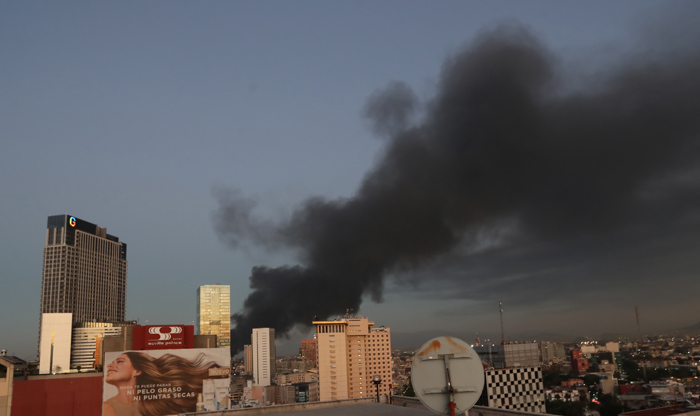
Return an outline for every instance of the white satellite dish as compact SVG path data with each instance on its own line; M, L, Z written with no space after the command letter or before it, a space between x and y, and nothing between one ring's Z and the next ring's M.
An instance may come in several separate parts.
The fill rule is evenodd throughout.
M455 415L455 410L459 413L465 412L475 404L481 395L485 381L483 366L478 354L465 342L456 338L444 336L435 338L425 343L416 353L413 360L411 375L411 379L414 391L423 404L430 409L437 413Z

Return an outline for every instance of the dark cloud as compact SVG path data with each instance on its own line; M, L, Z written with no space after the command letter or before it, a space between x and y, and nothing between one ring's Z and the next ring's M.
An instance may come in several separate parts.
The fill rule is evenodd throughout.
M692 233L674 231L698 228L698 181L700 117L700 61L697 53L674 55L673 59L620 62L588 88L571 91L560 88L560 68L553 54L525 29L511 25L482 34L473 44L444 63L437 92L424 109L425 119L412 127L407 123L416 103L406 85L393 84L385 94L375 95L367 107L380 131L394 134L374 169L368 173L355 197L342 200L310 199L282 224L273 227L253 220L249 203L221 198L216 227L225 238L237 242L245 238L298 248L302 266L252 269L251 292L242 311L234 315L233 351L249 341L251 327L269 326L284 334L296 325L310 325L310 320L343 313L347 307L358 310L365 293L380 301L386 276L438 265L447 255L453 267L454 296L486 296L497 291L522 299L567 276L582 278L581 270L595 271L594 264L614 267L602 276L623 276L635 259L652 262L660 246L645 247L644 239L688 251L687 244L697 242ZM471 293L462 288L469 282Z

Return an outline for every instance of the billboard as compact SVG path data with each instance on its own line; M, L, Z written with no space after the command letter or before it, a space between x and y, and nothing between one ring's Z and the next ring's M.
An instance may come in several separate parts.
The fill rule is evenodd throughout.
M188 349L111 352L105 354L105 361L103 385L103 416L109 415L120 416L132 415L163 416L189 412L229 409L230 364L230 350L226 348Z
M185 325L153 326L148 325L144 327L145 329L145 342L144 349L148 350L159 349L182 349L185 345Z

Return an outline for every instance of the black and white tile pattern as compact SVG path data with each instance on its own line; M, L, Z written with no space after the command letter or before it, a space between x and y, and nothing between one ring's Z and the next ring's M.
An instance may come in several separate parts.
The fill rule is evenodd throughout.
M541 367L519 367L517 368L495 369L486 370L486 391L489 407L517 410L532 412L545 413L544 390Z

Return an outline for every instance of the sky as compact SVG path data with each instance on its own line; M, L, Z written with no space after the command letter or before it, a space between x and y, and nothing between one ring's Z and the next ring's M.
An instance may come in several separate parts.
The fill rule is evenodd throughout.
M38 341L42 260L47 216L67 213L98 225L128 244L127 318L154 324L192 324L197 286L218 283L231 285L231 308L242 338L251 326L278 326L280 350L294 353L314 316L333 318L349 307L392 329L395 339L418 344L446 332L469 338L500 338L499 300L503 302L504 329L508 340L637 333L634 306L639 305L642 333L688 327L699 322L700 222L699 94L697 41L700 6L693 1L528 1L166 2L4 2L0 4L0 201L0 347L22 358L34 360Z

